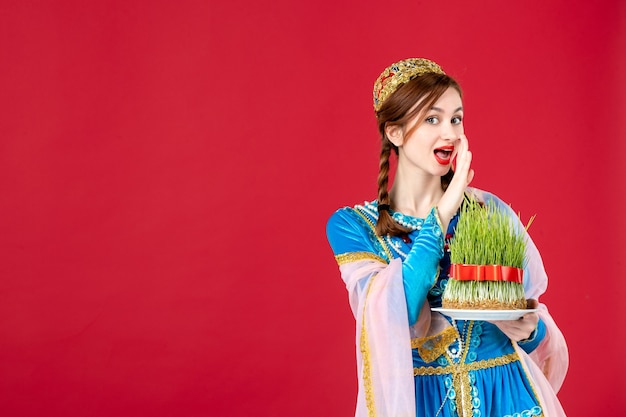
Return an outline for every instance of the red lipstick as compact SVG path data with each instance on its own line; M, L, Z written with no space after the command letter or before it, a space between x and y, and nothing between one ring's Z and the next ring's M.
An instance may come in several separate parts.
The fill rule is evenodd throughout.
M446 165L450 164L453 151L454 151L454 146L452 145L447 145L449 146L445 146L438 148L434 149L434 154L435 158L440 165Z

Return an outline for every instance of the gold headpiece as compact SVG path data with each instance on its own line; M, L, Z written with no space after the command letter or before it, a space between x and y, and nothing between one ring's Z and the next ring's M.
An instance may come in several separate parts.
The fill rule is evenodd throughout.
M434 62L427 59L419 58L409 58L393 64L384 70L377 79L374 85L373 95L374 97L374 110L378 111L386 99L402 85L407 82L416 77L428 73L445 74L441 67Z

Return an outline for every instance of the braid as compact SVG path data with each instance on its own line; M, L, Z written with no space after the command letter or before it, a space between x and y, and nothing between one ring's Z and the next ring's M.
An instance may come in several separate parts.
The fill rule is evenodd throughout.
M379 172L377 180L378 184L378 201L379 207L382 205L390 205L390 200L388 190L389 160L393 146L383 133L381 151L379 165ZM399 236L408 235L409 230L401 226L394 221L388 210L379 210L378 216L378 220L376 224L376 233L380 236L388 235Z

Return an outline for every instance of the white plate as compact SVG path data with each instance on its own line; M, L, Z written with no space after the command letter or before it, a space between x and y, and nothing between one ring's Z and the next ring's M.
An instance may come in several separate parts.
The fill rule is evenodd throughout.
M432 311L435 311L455 319L462 320L481 320L485 321L502 320L517 320L525 314L539 311L536 309L528 309L506 310L471 310L455 309L435 308L431 308Z

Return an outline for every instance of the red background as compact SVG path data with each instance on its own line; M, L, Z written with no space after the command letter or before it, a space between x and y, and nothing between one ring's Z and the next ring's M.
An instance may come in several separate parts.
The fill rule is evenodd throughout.
M616 0L573 4L567 0L410 2L172 1L1 1L0 6L0 414L8 416L348 416L353 414L356 389L353 323L344 288L324 235L325 220L336 208L374 198L378 142L371 104L371 86L380 71L392 61L411 56L432 57L461 82L465 90L466 130L474 153L475 185L497 193L527 218L537 213L531 232L543 255L552 284L544 298L570 343L571 369L560 396L569 417L620 416L626 406L624 391L624 257L625 163L625 7Z

